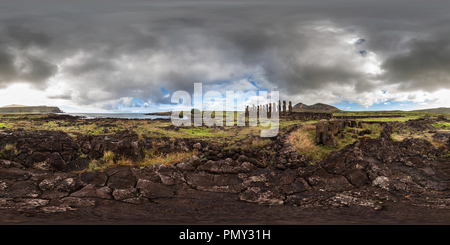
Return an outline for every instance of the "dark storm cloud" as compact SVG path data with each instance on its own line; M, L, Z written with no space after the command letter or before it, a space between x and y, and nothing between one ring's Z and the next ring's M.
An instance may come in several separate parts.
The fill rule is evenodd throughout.
M51 77L55 74L57 70L57 66L45 61L38 58L26 55L16 55L9 52L0 48L0 87L5 87L15 82L27 82L31 84L34 88L42 90L46 87L46 83L47 79Z
M49 45L51 41L51 38L43 33L34 32L31 30L25 27L16 25L10 25L12 26L8 26L7 33L12 40L16 43L22 48L28 47L34 45L38 46L39 47L44 47Z
M449 86L448 66L450 61L447 33L450 29L448 25L448 7L444 2L392 1L249 1L244 2L210 1L199 2L155 1L124 1L35 1L0 4L0 86L4 87L22 80L44 90L53 81L76 93L51 95L47 98L70 99L80 105L95 103L118 103L126 98L136 97L156 103L168 103L160 88L170 91L185 90L192 93L194 82L203 82L205 87L226 84L221 88L231 90L225 85L251 77L263 89L279 88L281 99L301 99L319 92L342 87L354 97L396 85L398 91L434 91ZM329 92L330 97L316 97L326 102L336 100L338 94L343 97L344 90ZM378 72L374 67L383 69Z
M436 36L428 40L411 40L406 47L409 51L396 55L394 55L383 62L382 66L387 72L382 76L385 80L397 85L402 89L408 91L414 91L419 89L428 92L433 92L445 88L450 89L450 38L449 33L443 33L439 36Z
M9 82L15 79L17 76L16 68L14 66L14 58L12 55L5 51L0 49L0 87L4 86Z

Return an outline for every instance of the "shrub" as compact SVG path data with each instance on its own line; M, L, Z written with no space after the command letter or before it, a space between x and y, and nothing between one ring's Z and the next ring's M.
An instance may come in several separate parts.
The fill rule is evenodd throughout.
M5 146L5 150L9 151L14 149L16 147L14 145L8 144L6 145Z
M86 170L91 171L97 171L102 170L102 167L99 161L98 160L94 160L90 162L88 166L88 169Z
M106 152L105 152L102 158L104 162L109 163L113 163L114 161L115 155L112 151L108 151Z

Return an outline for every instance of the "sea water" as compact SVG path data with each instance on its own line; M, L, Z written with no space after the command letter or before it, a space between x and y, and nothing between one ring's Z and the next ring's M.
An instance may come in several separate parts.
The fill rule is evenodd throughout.
M146 115L143 113L64 113L64 115L81 116L87 119L106 118L115 118L134 119L169 119L170 117L171 116L157 115Z

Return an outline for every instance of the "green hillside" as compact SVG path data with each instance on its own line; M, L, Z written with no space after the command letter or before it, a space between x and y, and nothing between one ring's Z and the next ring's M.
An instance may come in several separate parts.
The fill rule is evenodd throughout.
M421 112L425 112L442 113L450 113L450 108L442 107L438 108L425 109L419 110L415 110L413 111Z

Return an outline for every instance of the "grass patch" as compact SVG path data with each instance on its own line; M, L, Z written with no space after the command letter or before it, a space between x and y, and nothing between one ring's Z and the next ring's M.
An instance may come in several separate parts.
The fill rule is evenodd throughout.
M189 160L192 156L197 154L199 153L195 150L196 151L186 152L176 152L165 154L166 155L160 154L156 155L150 154L146 155L144 159L137 163L138 166L147 166L151 165L155 163L168 166L176 163Z
M393 141L394 142L400 142L407 138L405 134L400 134L396 132L395 132L391 134L391 138Z
M442 128L450 128L450 123L442 122L438 122L433 124L432 125L432 126Z
M336 136L337 143L337 147L335 148L323 145L315 145L316 125L305 125L296 131L290 134L287 139L294 147L299 154L306 154L309 159L311 164L314 164L324 159L332 152L341 149L346 146L355 142L360 136L356 138L351 137L355 134L347 132L348 128L344 128L341 133ZM379 138L381 133L383 129L383 126L376 124L362 124L363 128L358 130L370 129L373 133L364 136L374 139Z
M6 123L0 123L0 129L10 129L14 126L12 124Z
M112 163L110 164L114 163L115 154L111 151L106 151L108 152L105 152L102 158L103 161L107 163Z
M10 144L6 144L5 146L5 150L8 151L14 152L14 155L17 156L21 153L16 147L15 145Z
M367 124L363 123L362 126L362 130L368 129L372 131L372 134L365 135L363 136L370 137L372 139L377 139L381 136L381 132L382 132L384 127L382 125L378 124Z
M188 128L181 128L178 130L186 134L187 137L203 137L201 136L208 137L221 137L225 136L225 133L220 131L210 130L209 128L197 127L192 127Z
M14 145L8 144L6 145L5 146L5 150L9 151L14 149L16 147Z
M252 142L252 147L256 147L263 148L264 146L265 145L271 142L271 140L267 139L264 140L260 138L256 138L258 139L254 139Z
M87 171L91 172L92 171L99 171L104 169L104 167L102 163L98 160L92 160L89 164L87 170Z
M317 145L315 143L315 125L309 125L303 127L292 133L291 133L287 139L294 147L299 154L306 154L309 159L311 164L315 164L323 159L331 152L336 150L330 147Z

